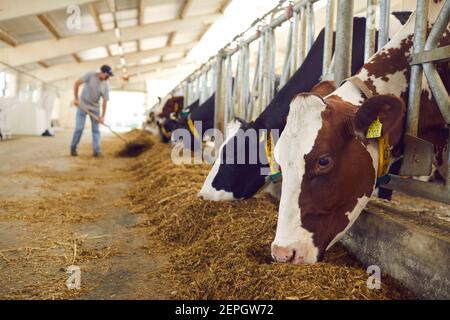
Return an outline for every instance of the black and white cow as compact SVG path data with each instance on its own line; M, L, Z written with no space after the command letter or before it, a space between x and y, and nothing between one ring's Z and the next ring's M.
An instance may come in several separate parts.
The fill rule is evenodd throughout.
M253 165L248 162L242 164L227 164L225 160L230 157L236 158L237 154L249 154L253 151L260 155L260 149L265 147L260 143L250 143L248 139L244 143L238 144L238 135L234 133L220 148L219 157L214 164L198 196L208 200L230 200L250 198L267 183L269 175L261 175L261 168L267 165L259 161ZM322 62L324 43L324 30L322 30L315 41L304 62L288 82L277 94L262 114L253 123L243 123L239 129L236 124L232 125L235 131L241 136L250 129L258 131L276 129L282 132L285 126L290 103L297 93L311 91L314 86L319 83L322 72ZM356 73L363 65L365 29L366 18L354 17L352 60L352 74ZM411 12L399 12L392 15L390 23L391 35L398 31ZM231 155L227 153L228 146L232 147Z

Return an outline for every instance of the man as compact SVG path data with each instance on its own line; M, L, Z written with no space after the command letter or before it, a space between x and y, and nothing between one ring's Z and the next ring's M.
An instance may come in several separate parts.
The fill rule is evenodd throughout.
M76 113L76 126L71 145L71 156L77 156L77 147L80 141L84 129L87 113L81 109L87 110L98 118L96 119L90 116L91 120L93 143L93 153L94 157L101 157L100 144L100 138L99 123L103 123L109 98L109 89L107 81L113 74L111 67L107 65L103 65L100 70L100 72L88 72L81 78L74 83L74 104L78 107ZM84 84L84 85L80 99L78 95L80 86ZM102 109L100 115L100 105L99 107L100 98L102 98Z

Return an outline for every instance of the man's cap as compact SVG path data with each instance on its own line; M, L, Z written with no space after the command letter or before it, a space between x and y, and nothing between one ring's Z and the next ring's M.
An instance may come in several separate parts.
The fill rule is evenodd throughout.
M101 68L101 72L105 73L112 77L113 75L114 77L113 71L112 73L112 68L108 65L103 65Z

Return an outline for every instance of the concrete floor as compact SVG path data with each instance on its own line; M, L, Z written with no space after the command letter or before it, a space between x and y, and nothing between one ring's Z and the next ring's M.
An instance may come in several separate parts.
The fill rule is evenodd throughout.
M130 160L113 157L113 150L119 146L116 139L105 137L102 142L104 158L92 158L90 131L85 132L79 152L81 156L77 158L69 157L70 131L60 131L53 137L17 137L13 140L0 142L0 299L63 299L67 298L86 299L161 299L169 296L160 280L152 277L152 273L165 265L165 257L150 254L146 236L138 227L139 218L128 211L125 196L131 181L126 169ZM81 270L81 290L68 290L65 284L67 279L66 268L71 265L79 266Z

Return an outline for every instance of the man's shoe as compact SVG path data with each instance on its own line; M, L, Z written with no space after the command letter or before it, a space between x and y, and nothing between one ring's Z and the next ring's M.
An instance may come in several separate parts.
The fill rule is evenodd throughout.
M95 158L99 158L103 157L102 153L100 152L96 153L98 152L94 153L93 155Z
M78 155L77 151L73 150L71 152L71 156L73 157L77 157Z

